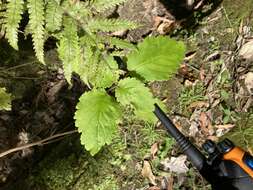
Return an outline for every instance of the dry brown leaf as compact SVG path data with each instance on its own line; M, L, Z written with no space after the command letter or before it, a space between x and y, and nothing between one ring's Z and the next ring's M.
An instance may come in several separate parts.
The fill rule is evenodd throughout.
M220 58L220 52L219 51L215 51L215 52L211 54L206 57L205 61L212 61L216 60Z
M171 159L168 159L168 158L161 162L161 163L164 168L164 170L169 170L178 174L183 174L187 172L189 170L185 163L187 158L185 155L181 155L178 157L171 157Z
M159 143L155 142L157 143L155 143L152 145L150 150L152 159L154 159L156 154L157 154L157 153L159 149Z
M204 101L198 101L191 103L189 106L190 109L192 109L206 107L206 108L209 107L209 103L208 103Z
M158 27L157 30L159 34L163 35L167 34L172 31L175 27L176 23L175 25L175 20L171 20L167 19L161 23Z
M149 179L149 181L152 185L156 185L155 178L156 180L156 178L153 173L151 167L150 163L148 161L144 160L143 167L141 173L143 177Z
M200 0L202 1L199 1L197 5L192 9L196 10L198 9L204 4L204 0Z
M239 56L240 56L245 59L249 60L253 60L253 40L252 40L248 42L243 45L239 52Z
M193 86L193 82L189 81L190 80L185 80L184 85L185 87L189 87Z
M230 129L234 127L236 125L232 124L227 124L223 125L215 125L214 127L218 129Z
M204 81L205 77L205 71L203 67L200 68L199 76L201 81Z
M162 189L156 186L151 186L153 187L150 187L146 190L160 190Z
M194 58L197 52L195 51L190 51L192 52L188 52L187 51L186 56L184 59L184 61L188 61Z
M129 30L118 30L120 31L116 31L110 34L113 35L111 36L121 37L125 36L128 31Z
M200 114L199 123L200 121L200 126L205 133L209 133L208 129L207 128L210 122L205 112L201 112Z

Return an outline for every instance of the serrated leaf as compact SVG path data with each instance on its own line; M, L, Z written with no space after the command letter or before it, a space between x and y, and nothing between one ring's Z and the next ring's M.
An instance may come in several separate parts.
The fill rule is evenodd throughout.
M90 20L87 25L87 29L88 29L93 32L100 31L107 32L123 30L130 29L134 29L138 27L136 24L130 21L121 19L117 19L99 18L93 18L95 19Z
M22 0L7 0L7 8L5 17L5 22L6 33L5 35L7 39L10 44L14 49L18 50L18 44L17 46L18 40L18 32L19 24L21 20L23 11L23 7L24 1Z
M58 49L59 56L63 63L64 75L70 85L71 81L72 72L76 71L80 67L79 65L81 61L80 53L79 38L77 32L77 26L75 22L70 18L66 18L64 21L64 29L62 33L62 37L60 39L59 45L57 51Z
M44 1L42 0L28 0L27 6L29 15L29 23L32 33L31 31L33 43L33 47L35 51L36 56L40 62L44 64L44 30L44 23L45 19L44 14Z
M146 121L153 122L155 121L155 117L153 113L154 109L154 104L158 101L153 98L152 94L147 87L145 87L143 83L136 79L132 78L128 78L121 80L118 84L118 86L115 91L117 100L119 102L124 106L131 105L134 109L135 115L140 118Z
M11 108L11 95L7 93L5 88L0 88L0 109L6 110L10 110Z
M182 42L178 42L174 40L167 37L160 36L158 37L148 37L142 42L138 44L138 50L131 53L128 57L128 63L127 63L129 71L134 71L140 75L148 81L161 80L166 80L170 78L174 73L176 73L182 60L183 60L185 52L185 47Z
M92 83L94 87L99 88L106 88L112 86L113 83L117 82L117 81L119 77L119 73L118 68L114 68L117 67L117 64L112 57L108 57L104 59L100 61L100 62L97 66L95 72L94 71L92 75L90 73L88 76L88 80Z
M117 131L117 123L121 118L121 111L118 103L103 90L94 90L89 92L85 93L81 96L77 105L77 110L75 114L75 124L81 134L81 142L90 153L94 156L101 148L101 147L112 142L114 135Z

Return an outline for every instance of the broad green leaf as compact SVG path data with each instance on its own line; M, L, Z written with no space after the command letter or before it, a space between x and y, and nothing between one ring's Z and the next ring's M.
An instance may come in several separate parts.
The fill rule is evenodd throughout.
M85 93L81 96L77 105L77 110L75 114L75 123L78 130L81 134L81 142L90 153L94 156L105 144L109 144L111 143L115 133L117 132L117 124L121 117L121 112L120 107L116 101L111 97L103 90L95 90Z
M11 95L6 92L5 88L0 88L0 109L9 110L11 109Z
M174 73L176 73L182 60L183 60L185 52L185 47L182 42L178 42L174 40L167 37L160 36L158 37L148 37L142 42L138 44L138 50L131 53L128 57L128 69L135 72L140 75L148 81L161 80L166 80L170 78Z
M120 81L117 88L116 89L116 97L119 102L124 106L130 105L130 106L134 108L135 115L140 118L146 121L153 122L155 121L155 117L153 113L154 109L154 105L157 101L157 100L153 98L152 94L147 87L145 87L143 83L136 79L132 78L127 78Z

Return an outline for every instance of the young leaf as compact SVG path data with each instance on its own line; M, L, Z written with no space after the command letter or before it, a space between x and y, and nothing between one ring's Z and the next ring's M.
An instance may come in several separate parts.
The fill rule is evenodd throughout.
M30 27L32 30L32 36L33 44L36 56L40 62L44 64L44 0L28 0L27 7L28 7L29 19L29 23Z
M151 122L155 122L155 117L152 111L154 111L154 104L158 101L153 98L152 94L147 87L145 87L143 83L136 79L132 78L127 78L120 81L117 88L116 89L116 95L117 101L118 101L124 106L125 106L129 105L133 107L136 115L144 120Z
M7 93L6 92L5 88L0 88L0 109L9 110L11 109L11 95Z
M78 130L81 134L81 142L90 153L94 155L106 144L110 144L112 141L114 135L117 131L117 123L121 117L121 111L119 106L115 100L111 97L103 90L93 90L82 95L77 106L77 110L75 114L75 123Z
M60 2L57 0L50 0L47 2L46 9L46 27L47 31L52 32L53 32L60 29L62 22L63 11L61 7L60 6Z
M117 64L115 60L110 56L104 57L98 49L93 52L92 48L86 47L84 53L85 64L79 64L79 67L74 71L79 74L81 79L87 84L92 84L94 88L105 88L109 87L114 83L118 81L119 76L119 72Z
M172 75L176 72L179 67L179 65L184 58L185 48L184 44L182 42L178 42L174 40L167 37L160 36L158 37L150 37L146 38L143 42L138 44L138 51L133 51L128 57L128 63L127 63L129 71L134 71L143 77L148 81L161 80L167 80Z
M77 32L77 26L75 22L70 18L66 18L64 21L64 29L62 33L62 37L61 38L58 47L57 51L58 49L59 56L63 63L64 75L70 85L71 81L72 72L77 70L78 67L79 69L80 59L80 53L79 38Z
M97 88L105 88L109 87L114 83L118 81L119 75L118 69L112 67L115 65L117 66L117 63L114 61L112 57L107 57L100 61L99 64L95 67L93 69L95 68L95 73L94 71L92 75L88 75L89 81Z
M24 0L7 0L8 4L7 3L6 18L6 22L5 26L6 30L6 37L11 46L15 49L18 50L18 44L17 46L18 40L18 32L19 24L21 20L22 16Z

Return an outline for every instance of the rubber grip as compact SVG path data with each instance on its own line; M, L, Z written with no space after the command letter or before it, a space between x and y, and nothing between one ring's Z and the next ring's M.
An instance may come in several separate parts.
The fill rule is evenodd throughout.
M245 172L253 178L253 170L248 166L247 165L244 161L243 159L246 152L240 148L238 147L234 147L233 149L223 155L223 159L225 160L229 160L234 162L240 166Z

